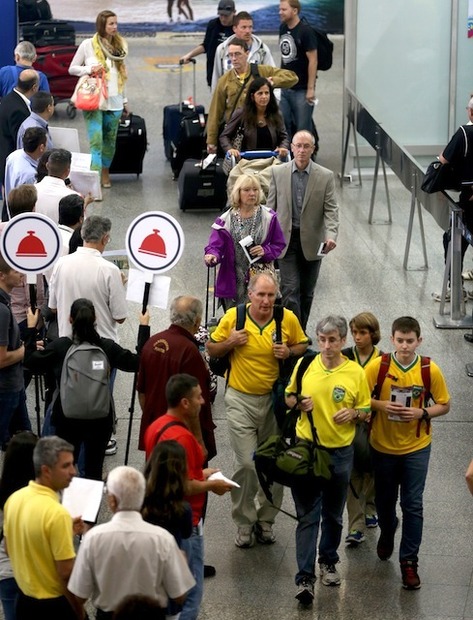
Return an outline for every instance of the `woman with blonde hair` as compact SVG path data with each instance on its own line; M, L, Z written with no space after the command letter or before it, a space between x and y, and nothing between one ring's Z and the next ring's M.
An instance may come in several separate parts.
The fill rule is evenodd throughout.
M128 52L128 46L123 37L118 33L117 18L116 14L108 9L99 13L96 19L96 32L94 36L83 41L78 48L69 68L69 74L78 76L89 75L104 71L107 87L107 96L99 110L84 111L92 158L91 169L98 170L101 174L102 187L107 188L111 187L109 170L115 151L118 126L123 111L128 114L125 86L127 78L125 62Z
M275 212L261 204L262 194L260 183L255 176L243 174L237 179L230 196L231 208L218 217L212 225L212 231L205 251L204 262L208 267L219 264L219 270L216 283L215 294L220 300L225 310L240 303L247 301L247 284L252 271L274 271L273 261L278 258L286 243Z

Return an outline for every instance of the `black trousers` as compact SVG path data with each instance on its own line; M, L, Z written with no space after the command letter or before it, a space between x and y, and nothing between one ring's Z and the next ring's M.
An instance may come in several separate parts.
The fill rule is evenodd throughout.
M61 620L77 620L77 616L75 612L68 601L65 596L49 599L38 599L32 598L20 592L16 609L16 616L17 620L31 620L34 618L47 618Z

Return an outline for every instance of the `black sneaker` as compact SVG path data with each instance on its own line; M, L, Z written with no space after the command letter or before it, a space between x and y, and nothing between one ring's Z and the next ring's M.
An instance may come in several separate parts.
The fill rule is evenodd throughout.
M306 577L301 580L297 586L297 593L295 597L302 605L308 606L312 604L314 599L314 585L311 579Z
M402 576L402 584L404 589L411 590L416 590L421 588L421 584L419 576L417 571L418 565L416 561L412 560L402 560L400 564Z
M399 520L397 517L395 527L392 532L387 532L382 530L378 540L377 547L377 554L380 560L384 561L388 560L391 556L393 552L394 548L394 541L395 533L399 524Z

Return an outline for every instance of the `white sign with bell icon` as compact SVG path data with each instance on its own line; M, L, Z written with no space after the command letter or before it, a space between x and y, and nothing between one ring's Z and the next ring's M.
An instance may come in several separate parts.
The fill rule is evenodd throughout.
M171 216L165 212L155 211L141 214L131 222L126 234L126 248L128 256L136 269L130 269L127 294L127 300L141 302L146 296L146 289L149 293L149 305L163 308L167 307L170 284L170 278L161 275L175 266L181 257L184 249L184 233L179 223Z
M44 215L32 212L19 214L5 224L0 239L0 248L2 256L12 269L27 274L29 284L36 281L35 275L43 273L52 268L55 263L62 253L62 239L57 224L50 218Z
M184 247L184 233L179 223L171 216L164 212L155 211L141 214L131 222L126 234L126 248L130 259L138 269L159 274L166 272L176 265L182 254Z

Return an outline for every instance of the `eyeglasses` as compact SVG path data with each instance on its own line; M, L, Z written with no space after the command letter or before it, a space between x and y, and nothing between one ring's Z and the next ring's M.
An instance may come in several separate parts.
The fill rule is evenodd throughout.
M293 148L297 149L298 150L309 150L314 148L314 145L310 144L301 144L297 143L299 144L292 144Z

